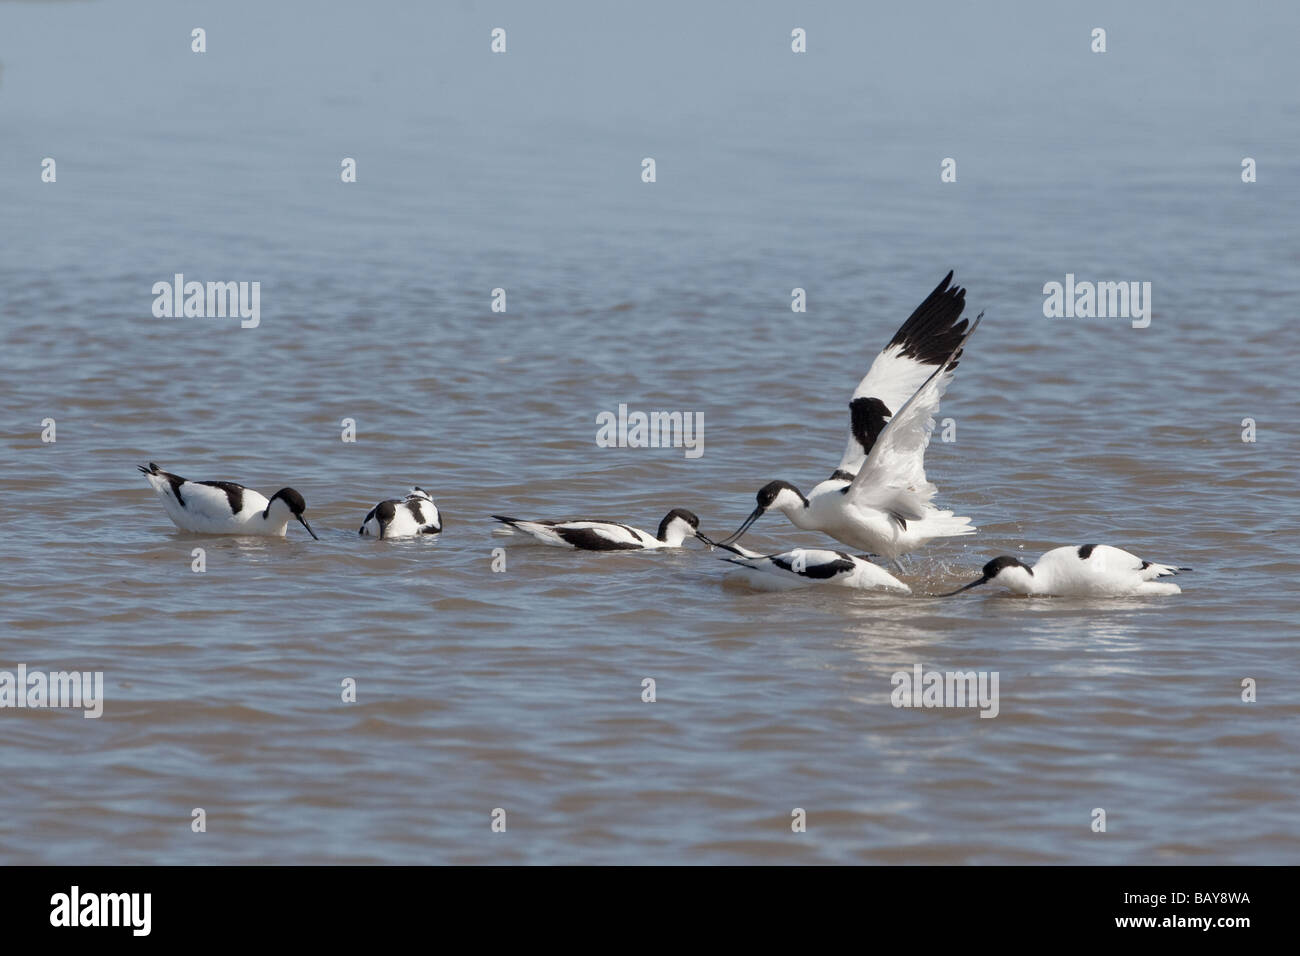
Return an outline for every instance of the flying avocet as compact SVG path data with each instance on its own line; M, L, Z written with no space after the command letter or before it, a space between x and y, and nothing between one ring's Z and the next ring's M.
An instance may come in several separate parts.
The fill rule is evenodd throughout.
M711 548L715 543L698 530L699 520L695 514L685 509L674 509L668 513L660 523L657 535L616 522L591 519L579 519L564 521L536 520L524 520L497 515L491 516L509 528L524 532L543 544L560 547L597 551L681 548L687 538L696 537Z
M735 533L719 543L728 544L738 540L766 511L776 508L798 528L821 531L859 551L895 559L933 539L974 533L970 519L937 508L930 502L937 490L926 478L923 460L941 398L952 377L965 344L981 322L983 312L971 324L960 318L966 290L951 285L951 271L907 320L877 357L854 393L850 405L850 435L844 455L834 473L805 496L787 481L771 481L756 493L757 506Z
M176 526L184 531L207 534L285 536L289 518L296 518L313 538L319 540L304 518L305 500L299 492L287 487L276 492L269 500L259 493L236 483L225 481L192 481L161 470L151 461L147 467L137 466L162 501L165 511Z
M440 533L443 528L439 510L428 492L417 486L403 499L386 499L375 506L366 516L358 531L359 535L377 535L381 540Z
M956 590L940 596L951 596L987 583L997 583L1018 594L1034 596L1088 596L1111 597L1141 595L1169 595L1181 593L1178 584L1155 580L1192 569L1146 561L1131 553L1111 546L1090 544L1056 548L1043 554L1032 568L1011 556L996 557L985 565L980 578Z
M734 551L736 556L721 559L743 568L744 575L750 586L764 590L787 590L827 584L862 590L882 589L911 593L911 588L882 568L863 558L837 550L797 548L776 554L763 555L741 547L723 545L727 550Z

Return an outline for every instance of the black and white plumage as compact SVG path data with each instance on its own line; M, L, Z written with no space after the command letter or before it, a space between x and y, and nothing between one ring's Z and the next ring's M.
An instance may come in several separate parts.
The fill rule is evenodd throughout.
M1192 569L1146 561L1131 553L1111 546L1091 544L1056 548L1044 553L1032 567L1011 556L1000 556L985 564L980 578L955 591L940 596L951 596L987 583L999 584L1018 594L1031 596L1094 597L1113 597L1179 594L1181 590L1176 583L1156 580Z
M381 539L390 539L440 533L443 527L439 510L428 492L417 486L403 499L387 499L379 503L365 516L358 533L362 535L376 535Z
M936 413L939 400L953 379L967 334L968 320L960 319L965 305L966 289L952 284L953 274L951 270L901 326L887 345L876 357L867 373L854 390L850 403L850 433L842 459L829 480L850 481L857 475L879 436L891 419L946 360L946 368L935 384L934 400Z
M544 520L525 520L497 515L491 516L506 526L505 533L517 530L525 533L538 542L551 546L596 551L644 550L681 547L689 537L696 537L711 548L715 543L699 531L699 518L693 513L684 509L675 509L668 513L660 523L657 535L617 522L594 519L578 519L562 521Z
M736 542L769 508L781 511L796 527L823 532L857 550L896 559L935 538L974 533L969 519L935 507L931 502L938 489L925 478L924 456L943 394L951 380L966 343L978 327L982 313L972 322L959 318L965 306L965 290L952 285L951 271L904 323L877 357L855 390L850 405L850 435L840 463L829 478L815 486L806 498L791 482L771 481L756 494L757 506L739 529L721 543Z
M744 569L744 577L751 586L761 590L787 590L824 585L833 585L861 590L888 590L911 594L910 587L867 559L838 550L798 548L775 554L763 555L741 547L723 545L726 549L734 552L735 556L721 559Z
M285 536L289 519L297 519L313 538L317 538L304 517L305 501L302 495L292 488L283 488L268 499L259 493L237 483L225 481L192 481L162 470L151 461L148 466L137 466L161 500L168 516L179 529L193 533L272 536Z

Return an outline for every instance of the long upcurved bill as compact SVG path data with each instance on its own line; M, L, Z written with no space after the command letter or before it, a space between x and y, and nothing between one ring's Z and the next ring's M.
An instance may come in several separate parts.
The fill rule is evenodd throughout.
M939 597L945 597L954 596L975 587L986 583L988 578L981 578L951 592L935 595Z
M738 530L731 535L716 543L721 546L725 546L737 540L746 533L749 528L763 515L765 509L760 507L755 509L742 524Z

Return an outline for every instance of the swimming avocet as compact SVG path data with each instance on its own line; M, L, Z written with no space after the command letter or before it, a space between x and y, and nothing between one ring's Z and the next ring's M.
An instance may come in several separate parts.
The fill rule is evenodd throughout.
M380 502L365 517L358 533L362 535L377 535L381 539L389 539L439 533L443 530L440 514L429 493L417 486L404 499L388 499Z
M951 596L990 582L1000 584L1017 594L1035 596L1094 596L1169 595L1181 593L1176 583L1156 580L1191 568L1151 563L1121 549L1109 546L1089 544L1056 548L1043 554L1032 568L1011 556L996 557L984 566L981 578L943 596Z
M776 554L764 555L726 544L725 549L736 552L736 556L722 559L743 568L747 581L753 587L765 590L785 590L830 584L863 590L886 589L911 594L911 588L882 568L863 558L836 550L798 548Z
M695 514L685 509L674 509L668 513L660 523L657 535L616 522L591 519L579 519L564 521L540 520L536 521L524 520L497 515L491 517L513 529L525 532L541 543L553 546L597 551L677 548L682 546L687 538L696 537L711 548L715 543L698 530L699 520Z
M285 536L289 518L296 518L315 539L319 540L304 518L305 501L302 495L292 488L283 488L268 499L256 491L229 481L192 481L161 470L151 461L147 467L137 466L162 501L166 513L178 528L190 532L210 534Z
M798 528L821 531L857 550L896 559L935 538L974 533L969 519L937 508L930 502L937 490L926 478L923 459L943 392L951 381L964 346L979 325L983 312L971 323L958 319L964 307L965 290L951 285L951 271L907 320L877 357L854 393L850 406L850 436L842 460L830 478L817 485L807 497L787 481L771 481L757 492L757 506L735 533L719 543L736 542L768 509L777 508Z

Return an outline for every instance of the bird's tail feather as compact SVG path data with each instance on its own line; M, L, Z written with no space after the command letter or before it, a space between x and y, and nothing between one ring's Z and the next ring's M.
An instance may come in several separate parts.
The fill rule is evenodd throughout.
M1187 571L1191 571L1194 569L1188 567L1170 566L1148 562L1142 568L1144 580L1151 580L1158 577L1175 575L1180 572Z
M977 529L971 522L971 518L964 516L958 516L947 510L927 513L923 518L922 531L927 537L946 537L966 535L976 533Z

